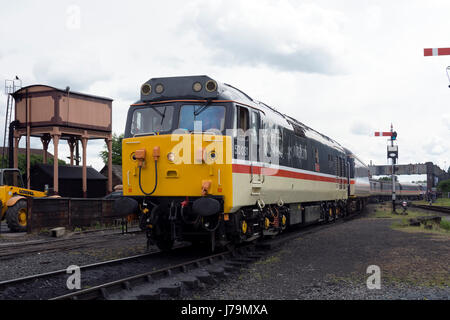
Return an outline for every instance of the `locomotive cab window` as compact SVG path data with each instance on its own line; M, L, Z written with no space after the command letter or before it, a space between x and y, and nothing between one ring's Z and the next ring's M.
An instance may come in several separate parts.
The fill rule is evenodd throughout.
M242 129L245 133L249 128L249 113L248 109L244 107L238 106L237 109L237 129Z
M259 113L255 111L252 112L251 121L251 129L255 129L258 134L260 127L260 122Z
M199 105L183 105L180 111L179 128L187 130L193 133L194 129L194 122L199 122L196 124L201 126L203 132L210 131L218 131L222 132L225 128L225 107L223 106L209 105L211 106Z
M133 113L132 119L131 130L131 135L142 134L155 134L161 132L167 132L171 130L172 126L174 111L174 106L159 106L157 107L149 107L136 109Z

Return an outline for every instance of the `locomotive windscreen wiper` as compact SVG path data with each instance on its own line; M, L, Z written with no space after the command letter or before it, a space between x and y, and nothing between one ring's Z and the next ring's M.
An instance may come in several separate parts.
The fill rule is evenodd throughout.
M162 129L163 123L163 122L165 118L167 107L166 105L164 108L164 112L162 113L158 110L155 108L156 111L161 115L161 119L160 126L159 130L157 131L159 135L159 131Z
M211 99L208 99L205 105L201 107L198 111L194 111L194 118L198 116L199 115L208 108L211 104Z

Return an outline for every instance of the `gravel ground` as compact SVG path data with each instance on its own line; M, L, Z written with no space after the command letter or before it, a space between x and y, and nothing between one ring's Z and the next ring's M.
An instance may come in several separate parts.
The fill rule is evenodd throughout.
M117 234L113 236L109 235L108 238L112 240L106 243L95 244L88 246L83 246L77 249L63 250L59 250L48 252L37 252L15 257L8 257L0 260L2 271L0 274L0 281L3 281L20 277L52 271L64 269L71 265L76 265L80 266L97 262L146 253L146 235L143 233L130 233L125 235Z
M450 237L446 235L402 232L391 228L392 219L375 219L363 217L292 240L259 262L252 264L239 275L233 277L215 288L196 292L191 299L229 299L233 300L250 299L284 300L291 299L450 299ZM369 265L378 265L381 271L381 289L368 289L366 283L370 275L366 272Z

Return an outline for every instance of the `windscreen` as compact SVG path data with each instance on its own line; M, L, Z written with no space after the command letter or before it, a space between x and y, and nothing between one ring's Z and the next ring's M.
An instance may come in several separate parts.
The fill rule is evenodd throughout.
M187 130L191 132L194 131L194 121L200 121L202 126L202 131L204 132L213 129L223 131L225 127L225 107L223 106L189 105L182 105L180 112L179 128Z
M148 106L150 107L136 109L133 113L132 119L131 130L130 129L131 135L144 134L155 134L161 132L170 131L172 127L174 111L174 106Z

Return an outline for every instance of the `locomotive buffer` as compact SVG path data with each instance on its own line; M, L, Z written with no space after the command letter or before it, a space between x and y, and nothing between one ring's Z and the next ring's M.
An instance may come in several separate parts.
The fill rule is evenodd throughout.
M390 137L389 141L390 139L391 144L387 146L387 157L388 159L392 159L392 173L391 177L392 181L392 203L393 213L396 213L396 202L395 204L396 199L395 178L395 167L396 161L398 158L398 146L393 144L397 137L397 132L393 131L393 126L391 123L391 131L389 132L375 132L375 136L386 136Z

